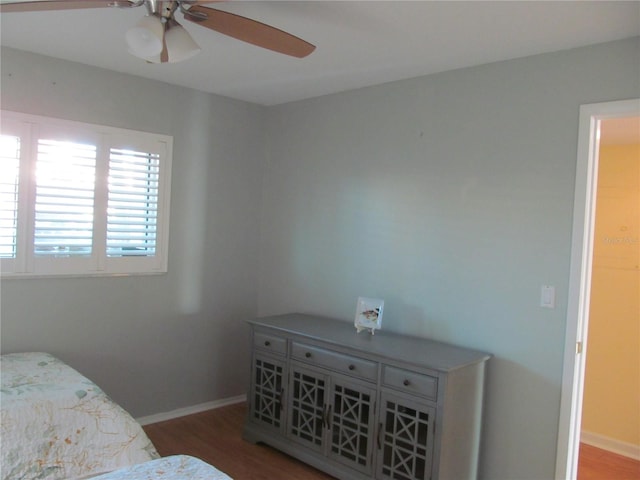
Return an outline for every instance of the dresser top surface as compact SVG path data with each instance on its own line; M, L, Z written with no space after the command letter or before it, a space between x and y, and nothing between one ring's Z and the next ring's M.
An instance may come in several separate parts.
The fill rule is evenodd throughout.
M488 360L491 356L487 353L421 338L401 335L376 329L374 336L367 332L357 333L353 323L325 317L296 313L257 318L249 320L252 325L265 327L347 348L436 370L449 371Z

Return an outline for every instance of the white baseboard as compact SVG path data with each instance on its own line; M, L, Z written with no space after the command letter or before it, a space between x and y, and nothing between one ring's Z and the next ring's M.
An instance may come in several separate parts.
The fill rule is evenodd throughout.
M640 460L640 445L636 445L618 440L598 434L585 431L581 431L581 442L617 454L637 460Z
M247 400L246 395L240 395L240 396L217 400L174 410L168 412L160 413L138 418L135 420L142 425L147 425L173 419L188 415L197 413L233 404L244 402Z

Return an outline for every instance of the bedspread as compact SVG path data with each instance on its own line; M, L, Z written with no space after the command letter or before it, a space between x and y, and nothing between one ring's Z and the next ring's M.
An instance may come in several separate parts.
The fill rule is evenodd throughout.
M232 480L230 477L208 464L194 457L183 455L175 455L151 461L95 477L91 480Z
M94 383L58 359L46 353L20 353L0 356L1 382L0 398L1 478L5 480L51 480L84 478L160 457L155 448L140 426L128 413L115 403Z

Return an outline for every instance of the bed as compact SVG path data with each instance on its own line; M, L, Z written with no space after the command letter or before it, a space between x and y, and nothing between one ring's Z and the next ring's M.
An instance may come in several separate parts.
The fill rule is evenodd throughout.
M232 480L227 475L199 459L185 455L177 455L161 458L142 428L127 412L109 398L97 385L51 354L34 352L0 355L0 450L1 454L0 475L1 480L78 480L82 479L107 480Z
M91 480L232 480L230 477L205 462L194 457L183 455L175 455L154 460L95 477Z
M138 423L123 409L115 403L94 383L58 359L46 353L19 353L0 355L1 388L0 400L1 480L39 480L82 479L159 458L157 451Z

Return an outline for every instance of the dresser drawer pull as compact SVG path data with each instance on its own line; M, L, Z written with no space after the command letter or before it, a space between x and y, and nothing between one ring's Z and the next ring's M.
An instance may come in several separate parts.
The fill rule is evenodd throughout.
M355 370L356 367L354 366L356 365L350 364L348 367L349 370L351 371Z
M310 358L312 356L311 352L306 352L305 355L306 358Z
M266 350L275 354L286 355L287 351L287 340L284 338L260 332L255 332L253 342L254 348Z
M412 383L407 379L406 378L403 382L404 387L405 386L408 386Z

